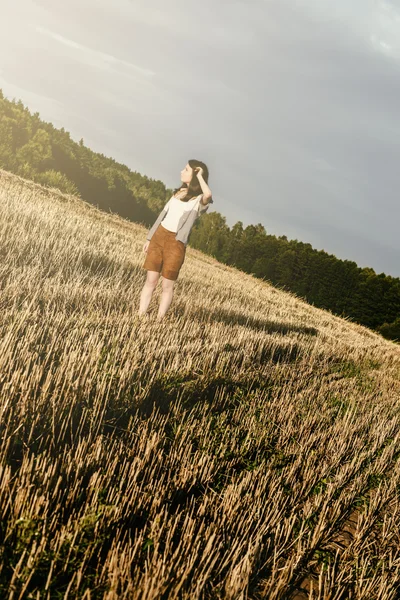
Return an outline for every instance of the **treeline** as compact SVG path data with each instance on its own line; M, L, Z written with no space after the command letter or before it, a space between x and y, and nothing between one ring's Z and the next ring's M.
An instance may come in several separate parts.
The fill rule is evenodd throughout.
M217 212L203 215L192 233L190 241L192 246L212 255L218 260L269 281L275 285L291 291L318 307L327 309L342 317L348 317L357 322L379 331L387 338L400 340L400 279L382 274L377 275L372 268L359 268L355 262L348 260L339 260L333 255L313 249L310 244L268 234L261 223L243 228L243 223L239 221L231 229L226 224L226 219Z
M8 101L0 89L0 166L4 169L44 185L57 188L66 193L77 195L103 210L117 213L125 218L149 225L152 221L155 213L163 208L167 197L172 191L167 189L163 182L149 178L131 170L126 166L102 154L94 152L84 145L83 139L78 143L72 140L69 133L62 128L57 130L52 124L41 120L38 113L31 114L21 101Z
M355 262L339 259L323 251L317 251L309 244L267 234L263 224L244 226L240 220L230 229L221 213L214 211L204 215L195 225L190 238L190 245L213 256L225 264L231 265L297 294L316 306L330 310L340 316L345 316L380 332L387 338L400 340L400 279L377 273L371 268L359 268ZM0 89L0 167L34 181L77 195L104 210L119 214L123 217L150 227L172 192L161 181L152 179L130 170L127 166L87 148L82 140L78 143L72 140L69 133L41 120L38 113L31 114L21 101L7 101Z

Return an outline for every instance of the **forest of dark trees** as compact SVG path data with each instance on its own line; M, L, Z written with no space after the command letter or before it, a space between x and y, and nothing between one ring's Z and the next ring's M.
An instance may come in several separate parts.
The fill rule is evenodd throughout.
M372 268L361 268L353 261L341 260L326 252L313 249L310 244L268 234L261 223L244 227L240 220L230 228L226 223L226 218L217 211L205 214L196 223L191 233L189 245L211 255L221 262L268 281L278 287L289 290L310 303L374 329L389 339L400 340L400 279L383 274L376 274ZM108 212L117 213L125 218L150 227L172 193L161 181L149 178L108 157L93 151L84 145L84 141L74 142L69 133L41 120L38 113L33 114L19 101L6 99L0 89L0 168L64 192L81 196L84 200Z

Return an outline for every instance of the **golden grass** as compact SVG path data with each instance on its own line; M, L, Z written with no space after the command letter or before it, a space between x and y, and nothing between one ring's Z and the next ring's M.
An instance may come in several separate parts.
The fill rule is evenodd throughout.
M160 600L165 599L395 599L399 580L399 434L400 347L366 329L332 315L189 247L166 321L155 322L160 290L153 295L148 323L136 317L144 277L142 247L147 229L80 201L0 171L0 280L1 284L0 399L0 597L11 600L61 598Z

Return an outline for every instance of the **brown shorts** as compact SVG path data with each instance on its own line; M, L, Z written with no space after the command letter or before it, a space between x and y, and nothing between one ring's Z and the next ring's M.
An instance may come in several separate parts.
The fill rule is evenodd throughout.
M150 240L144 263L143 268L147 270L161 272L162 276L167 279L176 280L185 258L186 248L183 242L176 240L176 233L166 229L160 224Z

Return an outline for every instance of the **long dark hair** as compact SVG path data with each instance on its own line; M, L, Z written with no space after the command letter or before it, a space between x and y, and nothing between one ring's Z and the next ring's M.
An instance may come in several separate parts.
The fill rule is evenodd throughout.
M191 199L198 196L202 192L200 184L195 171L194 170L192 178L189 185L185 183L181 183L179 187L174 190L173 195L185 188L188 190L185 197L180 200L186 202ZM207 184L208 182L209 174L208 167L201 161L194 159L190 159L188 162L189 166L193 169L200 167L203 169L203 178Z

